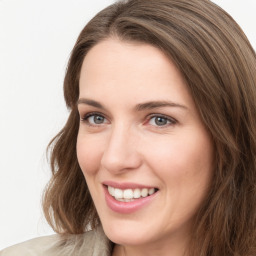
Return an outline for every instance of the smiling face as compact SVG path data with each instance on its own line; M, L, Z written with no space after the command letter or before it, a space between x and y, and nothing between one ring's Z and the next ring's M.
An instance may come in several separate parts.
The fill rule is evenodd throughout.
M77 156L106 235L114 242L125 246L152 245L157 244L162 246L174 244L178 246L185 242L194 216L206 195L211 182L213 161L213 147L211 139L200 118L185 81L176 67L160 50L150 45L124 42L113 39L109 39L99 43L90 50L84 60L81 72L78 108L81 120L77 141Z

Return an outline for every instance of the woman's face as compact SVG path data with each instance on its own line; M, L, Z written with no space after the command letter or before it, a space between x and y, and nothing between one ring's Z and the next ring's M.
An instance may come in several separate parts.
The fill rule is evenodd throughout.
M81 119L77 142L77 156L106 235L115 243L133 246L172 241L176 243L180 241L185 241L195 214L205 197L211 181L213 162L213 146L209 135L203 124L183 78L172 62L158 49L149 45L123 42L113 39L109 39L95 45L85 57L81 71L78 107Z

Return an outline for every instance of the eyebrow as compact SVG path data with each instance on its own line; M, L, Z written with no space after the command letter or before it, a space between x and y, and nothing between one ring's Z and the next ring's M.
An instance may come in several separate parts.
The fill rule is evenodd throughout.
M185 106L184 105L169 101L150 101L144 103L138 104L135 106L135 110L138 111L149 110L157 108L166 107L174 107L181 108L186 110L189 109ZM105 109L105 107L100 103L92 99L80 98L77 103L77 105L82 104L90 105L91 106L101 109Z
M183 105L174 102L166 101L151 101L136 105L135 109L138 111L149 110L157 108L166 107L176 107L184 109L187 109L187 107Z
M105 109L102 104L101 104L98 102L94 100L82 98L81 98L77 101L77 105L82 104L90 105L91 106L102 109Z

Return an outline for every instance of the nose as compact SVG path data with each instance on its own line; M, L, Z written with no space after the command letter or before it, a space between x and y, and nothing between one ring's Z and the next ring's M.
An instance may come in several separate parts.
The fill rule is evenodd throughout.
M135 170L139 168L142 163L142 158L137 149L138 140L138 136L136 136L134 132L121 126L122 127L115 127L111 132L107 141L105 149L101 160L101 164L103 168L114 174L120 174L125 172L129 170Z

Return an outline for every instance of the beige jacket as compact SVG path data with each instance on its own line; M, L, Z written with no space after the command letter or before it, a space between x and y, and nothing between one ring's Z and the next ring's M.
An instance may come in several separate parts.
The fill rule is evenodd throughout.
M95 230L90 231L80 235L55 235L37 238L15 245L7 248L0 252L0 256L111 256L112 245L103 232L101 227Z

